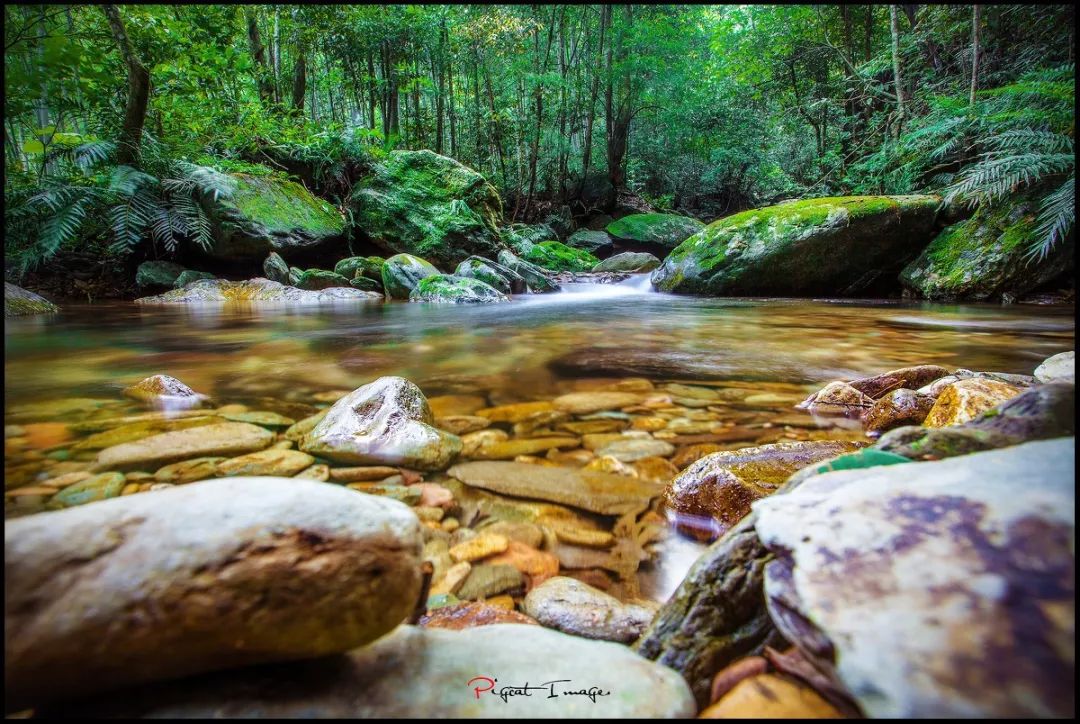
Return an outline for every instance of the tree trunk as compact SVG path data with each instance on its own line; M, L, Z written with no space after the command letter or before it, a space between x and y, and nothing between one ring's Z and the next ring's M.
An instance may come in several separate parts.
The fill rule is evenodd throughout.
M892 44L892 55L894 74L894 82L897 101L897 117L895 127L895 137L899 137L905 117L904 94L899 45L899 31L897 5L893 4L890 8L890 21Z
M298 49L298 56L294 67L294 71L292 89L292 107L302 115L303 115L305 99L307 75L306 70L306 60L305 55L302 49Z
M367 53L368 87L369 121L371 130L376 130L376 107L377 103L376 84L376 78L373 54L370 49Z
M457 145L456 113L453 67L452 58L448 56L446 72L448 91L448 98L449 102L448 107L450 138L450 147L451 157L457 158L458 151ZM467 92L467 81L466 83L466 94Z
M117 148L117 162L121 165L137 165L138 161L142 134L148 102L150 79L150 73L135 53L131 45L117 7L111 4L105 4L103 9L128 71L128 94L123 122Z
M980 54L980 34L981 6L977 4L973 6L973 16L972 39L973 50L972 71L970 90L969 105L975 105L978 81Z
M610 6L604 5L601 9L597 59L596 64L593 68L589 103L587 109L586 121L582 153L582 161L583 171L578 193L582 194L591 163L592 142L596 103L599 92L600 70L604 56L604 45L607 26L610 21Z
M259 98L265 104L272 102L273 90L267 75L267 64L265 48L261 41L255 10L246 9L249 49L254 60L256 81Z

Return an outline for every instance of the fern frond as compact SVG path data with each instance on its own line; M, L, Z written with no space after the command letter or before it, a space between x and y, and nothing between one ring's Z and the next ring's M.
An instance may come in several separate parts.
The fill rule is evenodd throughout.
M1045 259L1052 249L1064 239L1073 228L1075 220L1075 174L1073 174L1056 190L1047 195L1042 201L1039 219L1039 225L1036 230L1036 239L1025 256L1029 264L1034 261Z

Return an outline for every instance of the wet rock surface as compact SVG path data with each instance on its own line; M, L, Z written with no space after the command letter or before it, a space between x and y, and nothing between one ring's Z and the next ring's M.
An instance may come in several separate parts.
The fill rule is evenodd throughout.
M60 310L56 305L39 295L5 281L4 286L4 317L11 317L34 314L55 312Z
M541 584L526 595L523 604L524 611L545 626L582 637L627 643L636 640L655 614L656 606L650 603L623 602L578 580L565 577L553 577Z
M349 300L368 301L383 299L381 294L344 287L334 287L319 291L303 290L267 279L257 278L245 281L227 281L218 279L198 280L180 289L176 289L156 296L144 297L135 300L135 304L189 304L234 302L253 303L320 304Z

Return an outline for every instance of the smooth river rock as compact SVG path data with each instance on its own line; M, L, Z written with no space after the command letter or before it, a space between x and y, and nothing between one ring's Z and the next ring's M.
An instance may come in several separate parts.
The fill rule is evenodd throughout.
M103 449L98 454L96 465L97 470L141 470L155 469L166 464L191 458L217 456L229 457L257 451L270 446L274 439L274 434L265 428L247 423L225 422L217 424L206 425L154 435L136 441L124 443Z
M959 380L945 387L922 423L927 427L944 427L968 422L982 413L1019 394L1020 389L1012 385L991 379L972 378Z
M238 478L206 481L8 521L5 527L5 681L8 706L34 706L67 696L258 663L322 656L366 644L395 627L414 609L420 590L420 529L415 515L400 503L313 481L276 478Z
M557 576L548 579L530 591L523 601L523 610L544 626L586 638L628 643L637 639L652 619L658 606L649 602L625 603L576 579L563 576Z
M178 379L167 375L159 374L143 379L138 383L123 389L124 396L137 400L151 408L169 410L188 409L202 406L207 397L197 393Z
M457 631L404 625L376 643L343 656L253 668L224 675L212 675L131 690L122 697L102 696L71 705L69 714L154 718L491 718L681 718L693 716L697 708L686 684L676 672L641 658L620 644L586 640L534 625L502 623ZM545 687L514 696L508 692L515 687L541 686Z
M786 637L828 671L835 660L835 672L869 717L1067 717L1075 713L1075 438L1061 438L939 461L831 472L807 479L793 491L755 502L757 535L776 556L766 567L765 588L771 617Z
M1075 351L1067 351L1052 356L1043 361L1034 371L1034 375L1038 381L1045 383L1054 382L1075 382Z
M448 474L467 485L506 495L558 503L605 515L620 515L645 510L651 499L661 495L662 485L634 478L606 473L512 462L485 462L461 463L450 468Z
M398 465L418 470L442 470L461 451L462 443L459 437L435 428L432 412L423 394L418 387L404 378L388 376L358 388L335 403L321 420L299 442L302 451L338 462L366 465Z
M9 317L41 313L48 313L60 311L58 306L41 296L5 281L4 286L4 316Z

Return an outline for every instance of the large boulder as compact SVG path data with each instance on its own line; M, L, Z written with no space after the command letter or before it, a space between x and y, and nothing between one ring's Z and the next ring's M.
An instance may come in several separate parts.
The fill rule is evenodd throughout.
M180 289L194 282L204 280L212 280L216 278L214 274L207 272L192 270L183 270L176 278L172 286L175 289Z
M350 279L336 273L329 271L315 268L306 270L301 276L296 285L298 288L308 290L320 290L338 287L344 288L350 286Z
M512 224L502 231L503 238L510 250L517 254L527 254L534 244L544 241L557 239L557 233L547 224L528 225L524 224Z
M302 438L299 446L301 450L333 461L361 465L395 465L420 470L443 470L462 449L461 438L433 427L434 417L423 393L412 382L400 377L381 377L373 382L358 388L335 403L313 429Z
M270 252L276 252L286 259L290 259L326 250L343 241L346 229L345 220L342 214L329 203L314 196L300 184L269 175L264 176L236 173L224 173L203 167L196 174L203 177L204 187L209 183L226 191L215 195L204 195L203 206L211 220L215 242L209 255L220 260L250 262L264 258Z
M5 528L5 685L8 707L43 705L68 696L260 663L319 657L361 646L391 630L412 612L420 592L420 525L408 507L397 502L314 481L262 477L206 481L7 521Z
M631 214L610 223L605 231L623 247L652 252L662 257L705 227L704 223L692 218L673 214L653 213Z
M640 273L651 271L657 268L661 263L659 259L652 254L641 252L623 252L598 263L591 271L596 272L617 272Z
M395 253L407 253L422 257L447 270L472 254L493 258L503 246L498 231L502 213L501 200L495 188L480 174L450 158L424 150L420 151L394 151L355 185L348 201L357 228L363 235L382 248Z
M588 252L570 247L558 241L550 240L534 244L522 257L526 260L549 271L560 272L564 271L579 272L584 272L592 270L600 260Z
M358 276L382 283L381 270L386 261L380 256L355 256L342 259L336 263L333 272L350 280Z
M443 304L479 304L505 302L509 301L508 297L497 289L480 280L461 276L439 274L422 279L412 291L409 297L410 302L423 302Z
M1059 243L1046 258L1029 261L1025 256L1032 243L1037 240L1039 201L1037 196L1026 194L995 207L981 206L970 219L951 226L940 233L923 251L921 255L902 270L900 280L905 288L920 297L939 300L999 300L1004 296L1017 297L1055 278L1073 266L1073 237Z
M381 281L387 297L394 299L409 299L413 290L422 279L439 274L439 270L425 260L409 254L402 253L392 256L385 261L380 270Z
M60 309L54 304L41 296L5 281L4 286L4 317L11 317L31 314L56 312Z
M525 281L530 292L539 293L556 291L560 289L559 285L548 276L548 272L536 265L521 259L508 250L502 250L497 257L497 262L521 276Z
M479 280L505 294L519 294L528 292L527 281L520 274L501 264L479 257L470 257L458 265L454 273L455 276Z
M190 304L235 302L252 303L317 304L348 300L382 300L382 294L349 288L335 287L319 291L303 290L262 278L243 281L229 281L217 279L195 281L180 289L176 289L159 295L135 299L135 304Z
M595 255L607 254L613 250L613 240L605 231L597 230L582 229L575 232L566 239L566 245L576 249L583 250Z
M1075 554L1075 440L1061 438L945 460L830 472L809 478L793 490L754 503L757 535L776 557L765 568L765 592L771 617L786 639L796 644L823 671L839 679L869 717L1068 717L1075 711Z
M288 265L280 255L275 252L270 252L263 263L263 269L265 277L270 280L282 284L290 284L293 280L290 279L290 270Z
M402 626L376 643L341 656L244 670L129 690L122 696L101 696L73 703L66 710L47 713L120 718L446 718L686 718L694 715L696 707L685 682L675 672L639 657L620 644L586 640L531 624L503 623L459 630Z
M867 196L824 198L790 202L739 213L714 222L678 246L653 273L652 282L659 291L705 295L812 294L849 295L865 290L880 276L900 267L918 253L932 237L940 199L935 196Z
M135 278L136 284L140 289L166 289L173 288L176 280L186 269L182 265L167 261L147 261L140 264L137 269Z

